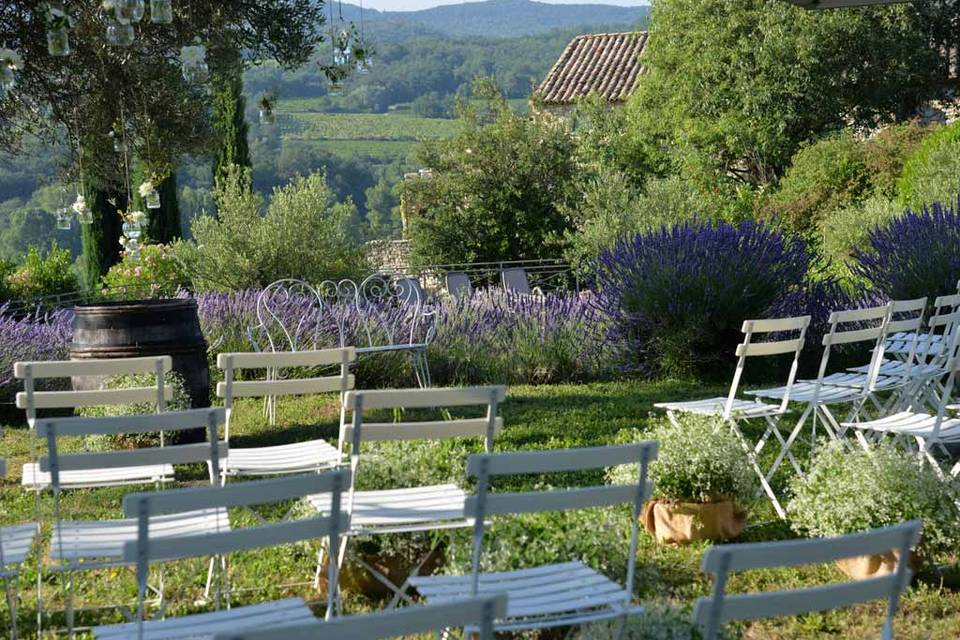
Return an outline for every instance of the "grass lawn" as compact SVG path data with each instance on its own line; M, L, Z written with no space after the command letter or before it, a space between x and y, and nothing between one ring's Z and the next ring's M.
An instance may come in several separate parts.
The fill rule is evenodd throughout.
M505 428L497 443L497 450L537 449L610 443L650 424L654 401L695 397L723 391L690 384L625 382L614 383L511 388L502 412ZM293 595L319 600L311 585L315 548L308 543L290 547L238 554L230 560L234 604ZM698 571L704 544L680 548L657 545L643 532L638 553L638 598L686 604L709 592L712 582ZM264 426L259 405L252 402L238 405L234 444L238 446L302 439L317 436L335 438L337 431L337 409L331 398L280 402L277 428ZM745 637L764 640L878 637L885 607L881 602L842 611L745 625ZM446 477L463 480L463 455L482 446L473 441L459 441L438 446L424 445L375 452L361 470L373 482L386 482L392 474L423 474L429 483ZM960 592L932 583L917 583L902 600L897 622L898 639L960 638ZM23 426L5 428L2 447L12 473L0 486L0 522L7 524L33 518L35 500L19 488L19 467L31 456L31 442ZM842 578L832 566L752 572L734 577L729 584L732 592L813 585ZM195 603L202 594L204 561L169 565L164 574L171 615L208 609L209 605ZM607 524L600 520L580 519L569 543L555 541L550 530L524 530L512 549L500 550L498 557L513 554L529 558L551 553L556 548L579 549ZM123 568L81 574L76 590L85 603L130 602L135 590L131 573ZM70 492L63 500L64 511L70 518L106 518L119 517L121 489ZM789 527L775 519L768 504L759 501L751 510L751 527L744 533L743 540L764 540L792 537ZM19 618L25 637L33 629L35 561L22 577L24 596ZM80 620L87 624L121 620L119 612L103 610L80 613ZM350 612L374 607L377 603L348 592L345 603ZM45 599L57 606L59 582L46 573L43 585ZM601 550L622 565L626 544ZM183 473L185 482L203 482L203 469L197 468ZM234 513L236 526L255 521L250 513ZM620 527L630 521L627 512L615 512ZM42 508L49 519L51 501L45 495ZM447 556L455 557L458 542L453 542ZM70 447L76 450L86 447L83 442L71 442Z

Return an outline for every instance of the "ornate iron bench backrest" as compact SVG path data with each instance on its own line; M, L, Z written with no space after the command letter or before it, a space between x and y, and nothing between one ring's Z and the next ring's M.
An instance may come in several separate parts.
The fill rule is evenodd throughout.
M329 307L316 288L304 281L293 279L283 279L270 284L258 296L256 307L257 324L247 329L249 338L256 350L273 352L282 351L300 351L343 346L343 328L340 318Z
M433 338L436 310L428 309L424 292L418 281L409 277L395 278L375 273L357 285L354 301L355 316L354 337L359 347L362 339L368 348L398 347L429 343Z

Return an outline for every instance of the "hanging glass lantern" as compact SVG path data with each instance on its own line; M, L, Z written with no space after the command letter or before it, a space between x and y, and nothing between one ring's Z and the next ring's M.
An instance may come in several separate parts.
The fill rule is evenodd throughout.
M71 227L71 219L69 211L66 207L61 207L57 209L55 214L56 218L56 228L60 230L69 230Z
M76 200L72 206L73 211L76 216L79 223L82 224L92 224L93 220L93 216L92 211L86 203L83 194L78 193Z
M202 45L198 44L196 45L181 47L181 60L183 75L186 80L191 83L201 83L205 82L208 76L208 66L206 62L206 48Z
M123 138L113 131L111 131L106 135L111 138L114 151L117 153L122 153L125 149Z
M130 46L134 41L135 37L134 28L130 23L111 22L107 24L106 35L107 41L114 46Z
M48 52L51 56L60 57L69 55L71 52L69 40L69 34L67 28L55 28L47 31L47 36Z
M148 209L159 209L161 206L161 201L159 193L155 189L145 195L144 200L145 204Z
M62 2L48 2L41 7L46 26L46 35L49 55L57 57L69 55L71 52L69 40L69 30L74 24L73 19L66 11Z
M131 221L127 222L124 222L122 226L122 232L124 237L131 241L135 241L141 236L141 227L139 223Z
M126 0L126 3L130 18L132 22L140 22L144 16L146 8L145 5L145 0Z
M158 24L169 24L173 22L173 9L171 0L151 0L150 6L151 22Z
M16 51L11 49L0 48L0 96L14 88L16 84L16 71L22 67L22 59Z
M264 108L260 108L258 113L259 121L261 125L267 126L275 124L275 115L271 109Z

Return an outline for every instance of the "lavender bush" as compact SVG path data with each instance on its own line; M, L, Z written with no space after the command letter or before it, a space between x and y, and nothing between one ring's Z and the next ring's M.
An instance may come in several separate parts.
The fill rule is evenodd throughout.
M428 352L434 384L521 383L542 383L593 380L608 375L618 344L610 338L611 319L589 294L553 294L540 298L496 290L480 291L470 298L432 300L427 306L437 313L436 334ZM350 304L332 304L319 315L315 313L315 302L303 297L295 297L276 307L279 319L301 345L314 344L319 348L339 346L339 326L344 327L345 343L360 346L387 343L383 325L406 337L413 331L415 341L425 339L429 324L425 323L412 327L408 308L372 303L362 306L362 312ZM242 351L251 349L247 328L258 324L255 307L259 291L253 290L197 296L201 325L214 361L217 352ZM410 386L415 380L408 356L400 352L362 356L356 368L361 386ZM384 324L364 322L375 315L383 317ZM283 339L275 326L270 335L280 343ZM262 332L253 337L264 341Z
M45 360L64 359L67 355L72 334L71 325L72 313L68 311L61 311L45 314L37 313L26 316L11 314L5 305L0 307L0 403L12 403L17 391L21 390L21 384L13 376L13 365L16 361L27 360Z
M816 258L802 240L755 222L713 224L693 222L627 238L602 253L593 267L594 281L609 315L618 318L619 337L632 347L628 364L650 375L698 376L729 375L731 359L744 319L808 313L812 307L833 307L833 302L825 297L833 288L809 289L807 279Z
M855 264L851 268L854 274L863 278L880 293L891 299L907 299L955 292L960 274L960 201L949 204L935 203L918 213L907 211L884 226L874 228L869 234L869 249L854 251Z

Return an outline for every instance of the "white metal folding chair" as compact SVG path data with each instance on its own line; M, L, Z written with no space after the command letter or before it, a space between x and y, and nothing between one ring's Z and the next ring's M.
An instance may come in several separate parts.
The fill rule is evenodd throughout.
M925 402L918 394L912 403L900 411L874 420L845 423L844 428L853 429L858 440L865 450L869 450L873 441L886 437L892 437L909 451L916 453L922 462L927 462L942 479L960 476L960 461L956 462L946 475L934 454L939 450L948 457L947 445L960 443L960 419L948 417L951 399L956 382L957 370L960 366L960 356L957 352L960 341L960 331L954 330L943 350L952 354L945 367L950 372L939 395L934 413L925 411Z
M10 638L14 640L18 637L17 612L18 610L20 569L30 552L39 531L38 523L26 523L15 525L0 527L0 577L3 581L8 613L10 617L9 626ZM6 476L6 460L0 457L0 479Z
M164 411L166 402L172 398L172 388L165 384L165 375L171 370L172 362L170 356L102 360L28 362L17 362L14 366L14 377L23 380L24 390L16 395L17 408L25 410L28 423L32 429L37 418L37 411L45 409L73 409L96 406L114 406L134 404L154 404L157 412ZM164 481L172 478L173 469L171 465L143 464L135 466L87 470L62 470L60 481L62 488L99 487ZM113 376L147 374L155 374L154 385L133 388L90 390L38 391L37 384L39 380L85 376ZM21 483L26 488L36 490L49 488L51 483L50 474L41 471L36 463L26 463L23 468Z
M864 404L874 391L880 365L883 355L883 347L891 304L876 307L832 312L829 318L829 328L822 340L823 350L817 378L813 380L798 380L792 386L753 390L746 392L759 398L793 402L804 405L804 409L770 468L768 478L774 474L785 459L789 459L798 475L803 475L803 470L792 456L791 449L801 434L807 420L811 421L811 447L816 446L817 424L822 425L825 432L831 439L841 439L846 429L834 415L831 406L850 406L846 420L851 421L858 419ZM829 384L825 382L831 354L835 347L859 343L869 345L871 349L871 365L862 388Z
M476 640L493 640L493 621L506 613L507 599L505 595L467 599L440 605L415 606L403 609L356 616L337 618L320 623L283 628L283 640L378 640L436 631L439 637L440 630L451 628L465 628L464 637L472 637ZM214 640L275 640L277 631L270 629L259 629L246 632L228 632L216 635ZM475 628L478 635L469 636L470 630Z
M61 492L66 488L61 481L62 476L71 473L93 473L139 466L169 466L196 463L208 465L211 483L218 483L220 461L227 453L226 443L219 441L219 426L225 423L225 411L222 407L145 415L112 417L72 417L37 419L34 424L36 435L47 441L47 454L39 459L40 471L49 475L53 494L53 523L48 557L38 566L38 598L43 569L66 577L65 610L68 634L74 629L73 573L128 565L123 556L123 544L137 538L137 521L129 519L77 520L63 518ZM89 453L60 453L59 438L104 435L137 434L194 430L200 428L207 429L208 442ZM158 517L153 523L156 536L174 540L188 536L198 536L229 530L226 510L196 510L190 512ZM156 591L162 603L162 587Z
M405 585L413 588L429 602L440 604L461 598L506 593L508 597L507 613L495 622L494 631L501 632L557 627L628 616L643 610L632 605L640 510L652 490L647 478L648 464L657 457L658 443L650 441L628 445L547 451L472 455L468 462L468 475L477 478L477 493L467 500L465 512L474 522L472 574L463 576L432 576L410 578ZM629 544L626 583L622 586L579 561L575 561L502 572L482 573L480 568L486 517L491 516L555 511L619 505L632 504L632 533ZM504 493L491 493L490 480L498 476L588 470L623 464L638 464L637 481L629 484L593 486L570 489Z
M345 393L354 386L354 376L349 373L350 364L357 358L353 347L322 350L290 352L220 353L217 359L218 367L224 371L224 381L217 384L216 393L223 400L227 413L226 440L230 443L230 428L235 398L270 398L338 392L341 409L341 423L343 418L343 398ZM315 471L338 466L342 463L342 453L323 439L317 439L279 445L260 447L232 447L222 467L224 476L274 475ZM340 366L338 375L284 379L282 372L286 369L331 366ZM266 370L266 379L250 381L237 380L238 372L245 370Z
M893 640L893 622L901 594L909 584L911 573L907 562L900 561L895 572L881 577L800 589L732 595L725 593L730 572L824 563L839 559L898 550L901 558L908 558L912 547L918 542L922 525L921 521L911 521L891 527L834 538L723 545L713 546L703 557L702 571L716 575L712 596L698 599L693 615L695 624L699 626L705 640L716 640L721 625L733 621L785 616L835 609L873 600L886 599L888 603L881 639Z
M350 538L389 533L407 533L473 527L473 520L464 516L465 492L455 484L430 485L371 491L355 490L362 459L361 448L363 442L386 441L437 440L466 437L483 438L486 452L492 451L494 437L502 428L502 419L498 415L498 407L506 398L506 389L502 386L464 388L352 391L347 393L345 405L352 414L352 421L343 425L340 442L351 442L350 456L352 477L346 508L351 517L351 529L345 533L349 538L341 547L341 564ZM365 420L365 412L378 409L402 410L420 408L447 409L480 405L485 408L485 416L476 418L393 422L372 422ZM358 559L362 566L395 594L394 605L404 593L380 571ZM328 496L316 496L309 499L313 507L322 513L330 509ZM415 565L412 575L416 576L432 555L432 550Z
M900 350L893 353L895 358L881 362L878 374L881 378L901 378L907 381L887 408L917 407L918 402L925 403L928 409L933 410L939 405L942 389L941 380L949 375L948 362L955 353L957 346L950 338L960 329L960 293L936 298L933 305L933 311L927 322L927 333L902 334L913 341L912 346L907 346L904 341L888 341L888 346ZM867 371L864 367L857 367L850 370L857 372Z
M806 316L788 318L748 320L742 324L743 342L736 349L737 363L730 389L727 396L699 400L655 403L655 407L666 410L668 417L674 425L679 425L675 414L682 413L719 417L726 421L740 440L761 483L762 487L779 515L784 518L786 514L769 481L776 469L766 472L760 467L758 456L771 436L775 437L783 447L787 443L779 429L779 420L787 412L798 369L799 359L811 318ZM748 358L757 357L782 356L794 354L780 403L776 405L736 397ZM741 428L741 423L755 419L763 419L767 425L765 432L755 445L751 446ZM799 472L799 464L789 451L787 457Z
M307 474L209 487L181 489L161 492L132 494L124 498L125 515L136 519L136 539L124 544L124 560L137 566L138 597L137 618L135 622L93 628L95 637L105 640L167 640L176 638L207 639L224 632L237 633L260 628L271 629L276 637L284 637L279 628L319 623L302 598L292 598L261 604L167 619L148 619L146 609L147 583L150 565L207 556L221 556L240 551L258 549L326 538L328 547L334 551L330 558L330 580L327 597L327 617L331 617L337 589L337 569L335 558L341 532L349 526L349 517L341 507L341 496L348 483L348 471L339 470L318 474ZM278 522L202 535L188 535L175 539L157 535L154 524L158 519L199 511L224 511L233 507L248 507L294 500L324 492L330 493L333 508L329 514L306 519Z

